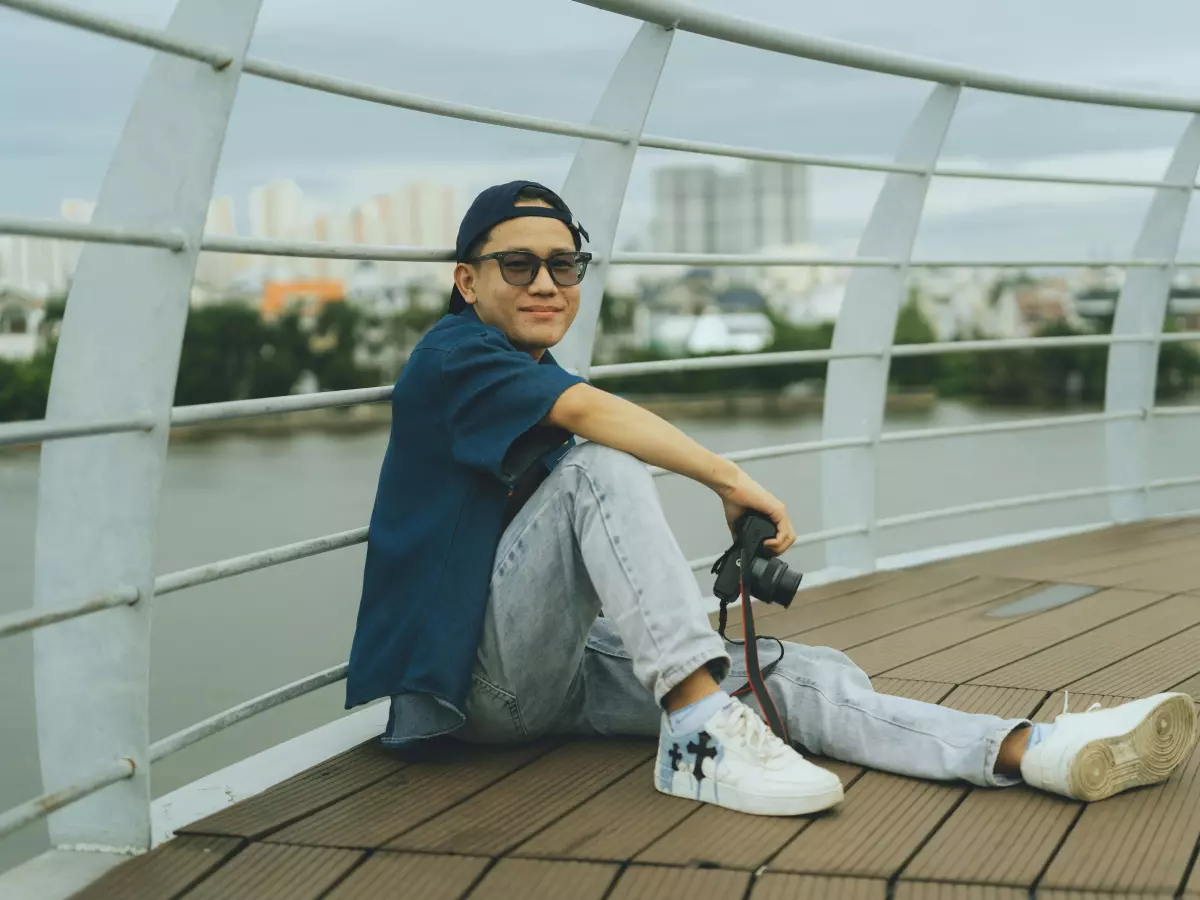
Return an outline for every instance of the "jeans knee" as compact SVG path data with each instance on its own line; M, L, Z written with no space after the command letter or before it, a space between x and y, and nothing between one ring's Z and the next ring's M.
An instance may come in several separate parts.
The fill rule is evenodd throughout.
M833 648L802 645L784 641L784 652L777 669L780 675L795 683L807 684L816 688L832 700L843 702L857 695L875 692L870 679L846 654ZM772 647L770 657L766 656L760 639L760 657L772 660L779 651Z
M623 486L640 481L650 482L650 476L644 463L628 453L592 441L588 441L578 445L572 449L564 460L565 464L578 466L602 481L610 481Z

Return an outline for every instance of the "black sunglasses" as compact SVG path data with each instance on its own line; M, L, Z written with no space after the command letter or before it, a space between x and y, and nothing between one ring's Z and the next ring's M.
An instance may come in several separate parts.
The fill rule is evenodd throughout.
M556 253L544 259L529 251L516 250L491 253L464 260L468 263L476 263L491 259L497 260L504 281L510 285L523 287L532 284L540 272L541 266L545 265L554 283L561 287L578 285L584 277L593 254L586 252L568 252Z

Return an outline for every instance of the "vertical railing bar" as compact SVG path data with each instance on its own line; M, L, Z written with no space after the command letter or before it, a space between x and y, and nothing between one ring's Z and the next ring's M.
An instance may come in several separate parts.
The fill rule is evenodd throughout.
M46 424L147 417L149 430L57 440L42 447L34 560L34 610L52 613L80 597L94 596L121 584L137 592L142 601L38 630L33 634L35 701L42 782L48 795L57 796L90 775L95 758L130 759L133 775L51 814L48 822L52 844L146 850L150 844L149 640L159 500L170 426L171 405L195 268L225 132L261 0L179 0L164 32L166 41L237 48L229 66L215 66L173 54L167 45L152 58L103 181L92 222L99 229L121 226L131 233L179 233L183 245L173 249L88 243L77 262L61 328L47 404Z
M894 161L899 165L919 167L921 174L896 173L888 174L860 240L857 256L899 260L897 266L884 269L856 269L851 275L834 329L833 350L881 353L881 359L835 359L828 364L822 436L824 440L870 439L869 447L829 452L822 455L822 487L824 526L829 529L850 528L866 522L867 533L828 542L827 561L831 566L861 571L874 569L877 553L876 471L896 325L907 287L907 276L925 199L959 95L959 87L940 84L934 88L907 133Z
M1155 401L1159 352L1180 242L1193 192L1190 187L1163 186L1155 189L1133 249L1134 259L1169 260L1158 267L1130 269L1126 274L1116 303L1106 372L1105 411L1110 414L1140 413L1136 418L1110 421L1105 428L1106 470L1109 485L1137 485L1130 491L1111 493L1108 506L1114 522L1140 521L1148 516L1151 501L1150 490L1149 438L1152 428L1151 416ZM1194 181L1200 164L1200 116L1193 115L1178 142L1163 181L1174 184ZM1132 334L1151 335L1151 342L1132 343L1121 340Z
M639 29L605 89L589 124L631 134L629 143L617 144L585 139L576 154L561 192L575 216L591 234L590 248L597 256L581 288L580 307L572 327L552 352L561 366L586 377L591 364L605 284L616 232L640 138L675 31L646 22Z

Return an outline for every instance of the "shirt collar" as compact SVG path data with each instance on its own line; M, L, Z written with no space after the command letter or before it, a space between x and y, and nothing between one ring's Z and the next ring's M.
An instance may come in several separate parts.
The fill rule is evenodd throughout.
M464 310L457 314L459 317L482 324L484 324L478 315L473 304L469 304ZM543 354L538 363L548 365L557 365L556 361L548 348Z

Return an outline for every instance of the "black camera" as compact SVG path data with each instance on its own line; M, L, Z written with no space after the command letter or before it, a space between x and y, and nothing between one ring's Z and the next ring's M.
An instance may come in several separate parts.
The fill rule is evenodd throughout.
M758 513L747 512L734 521L735 542L714 565L711 572L718 575L712 592L724 603L731 603L740 596L741 561L744 555L748 557L747 593L761 601L789 607L800 586L803 574L793 570L763 547L763 542L776 536L776 529L770 519Z

